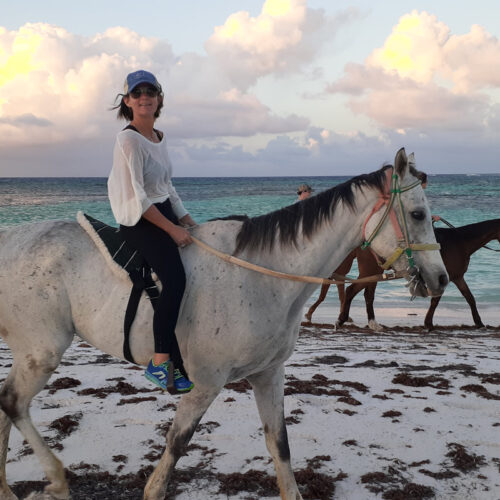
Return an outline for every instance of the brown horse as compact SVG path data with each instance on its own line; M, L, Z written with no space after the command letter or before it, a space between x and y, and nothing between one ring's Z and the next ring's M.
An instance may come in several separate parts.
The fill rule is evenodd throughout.
M500 242L500 219L493 219L455 228L435 228L436 239L441 245L441 255L449 276L449 280L455 284L469 305L475 325L479 327L485 327L477 310L476 302L464 278L469 265L471 255L495 238ZM364 288L364 293L369 327L374 330L381 330L375 319L373 304L377 282L372 283L352 283L344 292L344 285L337 285L341 304L341 310L336 325L340 326L349 319L349 312L352 299ZM359 278L379 274L383 272L372 253L358 248L353 250L332 275L332 279L335 273L344 275L348 273L355 258L358 260ZM431 297L430 306L425 317L424 326L430 330L434 329L433 316L441 297ZM323 285L318 299L309 309L305 316L307 320L311 321L312 315L318 306L325 298L330 285Z

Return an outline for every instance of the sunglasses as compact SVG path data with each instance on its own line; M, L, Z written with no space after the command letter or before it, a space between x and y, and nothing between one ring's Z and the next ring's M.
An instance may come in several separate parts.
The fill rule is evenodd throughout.
M149 97L156 97L159 95L159 91L157 89L150 87L141 87L135 89L130 92L130 96L135 99L136 99L140 98L143 93Z

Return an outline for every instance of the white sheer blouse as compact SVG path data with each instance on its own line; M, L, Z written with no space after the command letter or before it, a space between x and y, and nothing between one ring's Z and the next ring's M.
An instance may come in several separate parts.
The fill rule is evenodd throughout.
M118 133L115 144L113 156L113 165L108 181L108 193L112 211L117 223L127 226L133 226L138 222L144 212L153 204L162 202L169 198L175 215L180 219L188 213L171 182L172 172L172 166L168 154L165 136L158 144L150 141L136 131L128 129Z

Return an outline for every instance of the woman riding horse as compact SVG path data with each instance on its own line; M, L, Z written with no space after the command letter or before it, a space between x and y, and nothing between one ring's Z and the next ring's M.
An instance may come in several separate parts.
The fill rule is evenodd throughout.
M178 250L192 243L191 235L184 226L192 226L196 224L184 207L171 182L172 169L163 132L154 128L155 119L159 117L163 102L162 88L153 73L140 70L127 75L120 103L113 109L118 109L118 118L129 120L129 124L117 136L114 149L113 165L108 182L109 198L114 216L127 243L141 254L159 277L162 287L154 312L153 325L155 352L145 371L146 378L164 390L172 392L189 392L194 384L186 378L180 370L180 366L174 367L169 355L173 351L179 366L181 358L175 334L175 330L186 281L184 269Z

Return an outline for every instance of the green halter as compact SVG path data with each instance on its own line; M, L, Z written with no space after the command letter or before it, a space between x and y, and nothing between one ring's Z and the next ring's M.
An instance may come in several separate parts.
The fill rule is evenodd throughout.
M406 255L410 269L414 269L415 265L412 251L440 250L441 246L437 243L415 244L409 242L409 232L401 198L401 193L408 191L421 184L421 181L417 181L407 186L401 187L399 181L399 175L392 173L387 169L386 174L387 180L386 189L380 196L372 211L365 221L363 228L363 235L365 240L361 247L363 249L369 248L372 242L380 232L388 217L390 218L398 239L398 246L394 252L388 257L384 263L379 263L382 268L386 270L404 254ZM365 237L366 226L369 220L375 213L381 209L385 204L385 211L376 227L368 238ZM398 219L394 206L396 200L399 211L400 219Z

